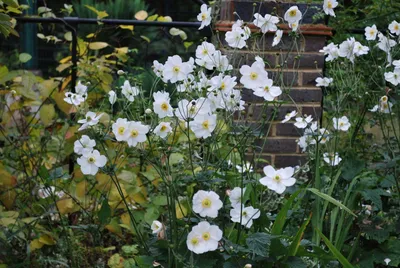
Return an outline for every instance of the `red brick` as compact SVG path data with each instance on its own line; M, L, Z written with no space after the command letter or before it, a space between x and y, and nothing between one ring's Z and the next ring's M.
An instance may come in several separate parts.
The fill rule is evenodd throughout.
M283 136L294 137L298 137L301 135L301 131L296 127L295 127L293 123L287 122L289 123L280 123L276 124L276 136Z
M255 141L256 146L258 146L257 151L261 150L265 153L296 153L297 148L297 144L296 139L275 139L267 138L264 148L262 148L262 147L264 143L264 139Z
M319 72L303 72L302 86L315 86L316 84L315 79L322 76Z
M305 41L305 46L304 51L307 52L317 52L323 48L325 46L326 42L326 38L323 36L306 36Z
M302 110L302 114L313 115L311 116L315 119L313 120L319 120L321 117L321 111L322 111L321 107L303 107Z
M299 156L293 155L281 155L277 154L279 155L275 155L274 165L278 168L292 167L306 163L307 159L306 156L302 155L297 155Z
M282 94L280 99L284 100L288 100L288 101L292 99L297 103L308 102L317 102L317 103L321 102L322 98L322 91L319 89L294 89L290 90L289 95L291 99L286 95L288 94Z
M287 66L289 68L293 68L294 65L296 68L300 66L300 68L322 68L324 65L324 55L322 54L306 54L299 52L301 53L293 53L289 54L286 59L286 53L282 53L284 54L282 56L278 56L278 64L282 65L283 66ZM285 65L285 61L286 61L286 65Z

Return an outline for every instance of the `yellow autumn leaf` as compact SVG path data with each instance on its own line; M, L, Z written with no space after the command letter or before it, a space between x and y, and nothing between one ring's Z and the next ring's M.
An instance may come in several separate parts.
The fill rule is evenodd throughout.
M70 198L66 198L57 201L57 207L59 211L62 215L69 213L74 212L74 204L72 199Z
M158 15L156 14L154 15L153 15L147 18L147 21L155 21L158 17Z
M134 26L132 25L120 25L119 27L122 29L124 29L132 31L134 30Z
M93 33L91 33L87 35L86 38L90 38L89 39L94 37L96 35Z
M31 241L29 247L30 247L30 251L34 251L34 250L42 248L44 244L39 241L39 239L35 239Z
M144 20L148 17L148 13L146 11L142 10L140 11L139 11L135 14L135 18L138 20Z
M41 121L42 121L45 126L47 126L51 124L56 114L53 104L47 104L43 105L39 112Z
M64 35L64 39L68 41L72 41L72 33L70 30L68 33L67 31Z
M117 53L121 53L125 54L128 53L129 49L128 47L122 47L120 48L115 48L115 50Z
M63 64L68 62L71 61L72 57L73 56L68 56L64 58L59 61L59 63Z
M6 191L0 195L0 200L3 205L8 209L11 209L13 207L15 199L17 195L16 191L14 190L10 190Z
M51 235L44 234L40 236L39 241L41 243L47 245L55 245L56 243L56 242L53 237L49 236Z
M108 43L104 42L94 42L89 44L89 48L93 50L99 50L104 48L108 46Z
M157 21L166 22L172 22L172 18L169 16L161 16L157 18Z

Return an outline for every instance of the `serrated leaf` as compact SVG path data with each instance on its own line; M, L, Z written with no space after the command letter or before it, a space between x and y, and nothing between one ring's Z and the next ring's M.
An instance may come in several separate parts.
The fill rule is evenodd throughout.
M255 254L260 256L267 257L268 257L270 242L271 244L271 237L269 234L263 233L255 233L246 238L246 243L250 251Z
M32 56L30 54L26 53L22 53L19 55L19 59L21 63L25 63L32 59Z
M391 195L382 189L367 189L361 192L361 193L366 200L370 200L378 209L378 210L382 210L382 203L381 196L389 196Z

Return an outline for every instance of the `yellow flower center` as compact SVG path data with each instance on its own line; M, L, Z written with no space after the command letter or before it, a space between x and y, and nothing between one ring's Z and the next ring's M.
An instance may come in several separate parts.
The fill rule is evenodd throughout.
M122 135L122 133L123 135L125 131L125 127L119 127L118 130L118 134Z
M242 214L242 216L246 217L247 216L247 212L245 211L243 211Z
M395 27L394 28L396 31L399 30L399 25L397 24L393 26Z
M269 90L270 90L268 86L265 86L264 89L265 92L269 92Z
M386 96L382 97L381 101L382 99L382 102L387 102L387 100L388 100Z
M296 10L291 10L289 13L290 16L292 17L296 16L297 12Z
M221 90L222 88L222 90L226 88L226 84L223 82L222 81L220 88Z
M92 119L89 115L86 120L87 120L87 122L91 121Z
M332 4L331 1L328 1L327 6L330 10L332 8Z
M339 124L340 127L344 126L344 124L345 123L341 122Z
M258 76L258 74L254 72L251 72L250 77L252 80L256 80Z
M168 104L165 102L161 104L161 108L163 111L167 111L168 109Z
M370 34L372 37L375 33L375 30L370 30Z
M190 242L191 242L191 244L195 246L199 244L199 239L197 237L193 237L195 238L192 238Z
M161 129L160 127L160 131L164 132L165 130L166 132L167 128L165 125L162 125Z
M383 106L384 109L387 109L388 108L388 104L386 103L384 103Z
M208 241L210 238L211 237L209 232L204 233L202 234L202 238L206 241Z
M93 163L95 162L95 158L93 157L89 157L88 160L88 162L92 164Z
M210 208L212 203L210 199L206 198L202 201L202 207L205 208Z
M130 136L134 138L137 137L139 133L138 132L137 130L132 130L130 134L132 135Z
M202 125L204 129L208 129L209 127L209 121L207 120L203 122Z
M203 21L204 20L207 18L207 14L206 13L202 13L201 17Z
M180 67L179 66L175 66L174 68L173 66L173 72L178 73L180 71Z
M275 175L273 179L277 182L280 182L281 181L281 177L279 175Z
M207 55L208 54L208 50L206 49L204 49L202 53L203 55Z

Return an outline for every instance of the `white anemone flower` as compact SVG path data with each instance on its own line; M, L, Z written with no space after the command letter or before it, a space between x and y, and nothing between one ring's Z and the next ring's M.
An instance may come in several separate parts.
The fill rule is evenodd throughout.
M138 95L139 93L139 89L136 87L131 86L129 81L127 80L125 80L123 86L121 86L122 91L120 92L131 102L135 101L134 100L134 97Z
M266 176L260 179L261 184L268 187L270 190L274 191L279 194L283 193L286 189L286 187L288 187L292 186L296 183L296 179L292 177L294 173L294 168L290 167L283 168L276 170L271 166L266 166L263 170L265 175Z
M226 55L222 55L221 51L217 50L213 55L213 61L215 65L217 71L222 72L233 70L233 67L230 63L229 65L229 61Z
M242 206L237 206L230 210L231 221L239 223L247 228L250 228L253 224L253 220L259 218L261 213L259 209L256 209L251 206L246 207Z
M90 111L86 113L85 118L86 119L82 119L78 120L78 124L79 123L83 125L77 130L79 131L83 130L89 127L89 126L93 126L97 124L98 124L100 118L102 117L103 113L96 115L96 113Z
M372 41L376 40L377 35L378 31L376 26L375 24L370 27L366 27L365 30L365 34L366 40L368 40Z
M236 80L236 76L232 77L228 75L224 75L221 73L217 76L215 76L210 79L211 87L208 89L209 91L218 90L224 93L228 93L232 90L234 89L234 88L237 84Z
M145 125L144 126L141 122L131 121L133 122L129 122L128 128L127 132L128 132L127 140L126 140L128 144L130 147L134 147L139 143L145 142L147 138L146 135L149 131L149 126Z
M395 20L393 21L389 24L388 28L390 32L391 33L396 35L400 35L400 24L396 21Z
M351 124L346 116L342 116L341 118L335 118L335 117L331 120L333 120L333 125L334 129L346 132L350 128Z
M338 153L324 153L323 156L323 160L328 164L331 166L336 166L341 162L342 158L340 158Z
M396 69L392 72L388 72L384 73L385 80L391 83L395 86L397 86L400 82L400 69L398 68L394 68Z
M116 122L112 124L112 131L114 134L117 141L126 141L128 138L130 133L129 132L129 123L127 119L125 118L118 118Z
M200 25L199 30L203 29L206 26L210 25L212 17L211 16L211 7L207 7L207 5L206 4L202 4L200 8L200 12L197 17L197 19L200 23L201 21L201 27Z
M191 231L188 235L186 243L189 250L197 254L200 254L211 251L215 251L218 247L218 244L221 239L223 234L219 227L215 225L211 225L207 221L202 221L197 225L193 227Z
M302 13L298 8L297 6L292 6L285 12L284 17L285 21L289 22L290 23L297 22L295 21L300 21L302 18Z
M223 204L219 197L220 196L213 191L208 191L200 190L194 194L193 199L193 212L198 213L201 217L205 217L216 218L218 215L218 210L222 208Z
M210 137L215 128L217 124L217 116L214 114L210 115L199 115L195 117L193 121L189 122L189 126L197 138L204 138Z
M241 99L241 94L239 90L233 90L227 94L221 94L221 104L220 106L224 109L228 111L233 111L244 110L244 106L245 102Z
M172 131L171 123L167 122L160 122L155 128L153 133L162 138L166 138L168 134Z
M338 5L338 4L337 0L324 0L323 9L325 13L326 14L331 16L336 17L334 10Z
M256 60L251 66L245 65L244 65L240 68L240 72L242 76L240 80L240 83L242 83L244 87L251 89L260 88L258 87L263 87L265 83L265 80L268 79L268 75L267 71L265 71L263 64L262 64Z
M328 56L329 57L326 57L325 61L330 62L328 61L333 61L333 60L338 58L339 56L339 49L337 45L333 43L330 43L321 50L318 51L321 52Z
M115 91L112 90L108 92L109 98L109 102L111 105L115 104L116 100L117 100L117 96Z
M178 102L178 106L175 110L175 114L180 120L185 121L189 119L190 118L194 119L198 116L207 115L212 112L211 111L211 105L209 100L205 98L199 98L198 100L194 100L190 101L184 99Z
M253 20L254 25L261 29L261 32L265 34L266 33L270 31L277 31L277 27L276 24L279 23L279 18L275 16L269 15L271 14L266 14L264 17L258 13L255 13L254 16L254 22Z
M186 79L188 75L192 70L190 62L182 62L182 58L177 55L173 55L175 56L169 57L164 65L163 76L167 81L168 79L171 83L175 83L178 81L182 81Z
M264 86L259 88L253 89L253 94L259 97L263 97L266 101L273 101L274 99L282 94L282 91L280 87L274 86L273 85L273 80L271 79L266 79L264 82Z
M86 135L82 135L81 139L75 141L74 144L74 151L76 154L81 155L91 152L96 144L96 141L92 139L90 139L90 137Z
M295 111L291 111L291 112L286 114L285 117L281 122L281 123L285 123L287 122L297 115L298 112L294 110Z
M302 129L306 128L309 123L311 123L313 119L311 115L310 115L306 117L298 117L295 119L296 121L297 122L293 124L298 128Z
M85 101L85 98L82 96L81 95L70 92L66 92L65 95L64 101L68 103L69 104L73 105L78 106Z
M260 179L260 183L279 194L281 194L285 191L287 186L288 187L293 186L296 182L296 178L293 178L294 172L294 168L292 167L288 167L276 170L271 166L265 166L263 170L266 176Z
M282 38L283 32L282 30L277 30L273 39L272 47L273 45L273 47L279 44L280 43Z
M104 155L100 155L99 151L97 150L93 150L93 151L84 155L77 159L77 163L80 165L82 173L85 175L96 175L98 171L98 169L105 166L107 161L106 157Z
M162 91L160 92L154 92L153 95L154 100L153 107L154 112L161 118L169 117L173 116L173 109L171 105L170 104L170 100L169 93L167 92Z
M333 81L333 79L332 78L324 77L323 78L320 77L316 78L315 82L316 80L316 84L317 82L316 86L321 87L328 87Z
M235 208L238 206L241 206L242 202L242 197L245 193L246 189L246 187L242 189L243 188L237 187L236 187L230 191L229 196L229 197L231 204L232 207Z

